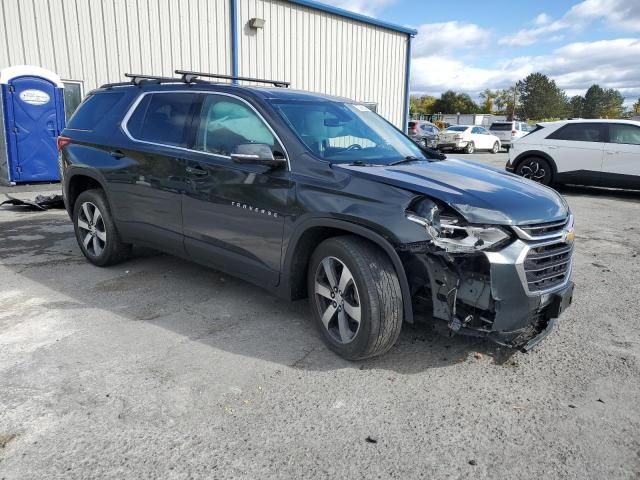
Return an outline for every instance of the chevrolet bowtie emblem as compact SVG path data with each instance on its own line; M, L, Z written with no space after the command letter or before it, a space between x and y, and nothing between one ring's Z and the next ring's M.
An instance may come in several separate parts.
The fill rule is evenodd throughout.
M570 244L571 244L574 242L575 238L575 231L572 229L565 233L564 239L565 243Z

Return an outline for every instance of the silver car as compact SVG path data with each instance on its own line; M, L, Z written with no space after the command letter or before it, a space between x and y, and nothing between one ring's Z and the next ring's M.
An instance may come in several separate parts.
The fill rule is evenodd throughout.
M502 147L509 151L513 142L514 141L528 134L531 130L527 123L518 121L501 121L499 122L493 122L489 128L489 131L500 139Z
M437 145L437 140L440 129L432 123L428 121L419 121L409 121L409 137L422 146L429 148L435 148Z

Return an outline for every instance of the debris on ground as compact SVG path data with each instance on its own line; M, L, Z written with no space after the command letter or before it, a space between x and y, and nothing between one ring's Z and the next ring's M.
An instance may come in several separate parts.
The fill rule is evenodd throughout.
M42 211L50 209L64 209L64 203L63 196L59 194L47 195L37 195L34 200L29 200L19 199L6 194L4 195L9 199L0 203L0 206L8 205L24 207L30 210L40 210Z
M377 443L377 439L370 436L367 436L365 440L366 440L367 444L368 443L376 444Z

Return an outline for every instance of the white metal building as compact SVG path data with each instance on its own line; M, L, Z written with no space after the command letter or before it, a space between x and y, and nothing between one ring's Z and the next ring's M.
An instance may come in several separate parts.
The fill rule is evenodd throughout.
M369 102L385 117L400 128L404 128L407 116L411 38L417 33L413 30L307 0L0 0L0 68L22 64L35 65L54 71L65 81L67 110L73 110L84 93L105 83L122 81L124 72L169 76L177 69L181 69L278 80L291 82L291 87L347 97L360 102Z

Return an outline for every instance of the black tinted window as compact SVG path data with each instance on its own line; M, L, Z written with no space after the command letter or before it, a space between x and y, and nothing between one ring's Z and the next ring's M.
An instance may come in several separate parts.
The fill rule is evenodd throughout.
M640 127L628 124L610 124L610 137L609 142L612 143L623 144L640 145Z
M192 108L199 95L190 93L155 93L146 95L140 102L127 124L128 131L137 140L173 146L187 147L187 134L192 116Z
M80 105L67 124L67 128L81 130L93 130L96 126L124 95L124 92L114 92L112 93L100 93L91 95Z
M490 130L499 131L507 131L512 130L512 126L513 126L511 122L507 123L502 122L498 123L499 122L495 122L491 124L490 129Z
M547 137L549 139L578 141L591 142L603 142L604 140L603 129L601 125L596 123L576 123L572 124L568 124L558 129Z

